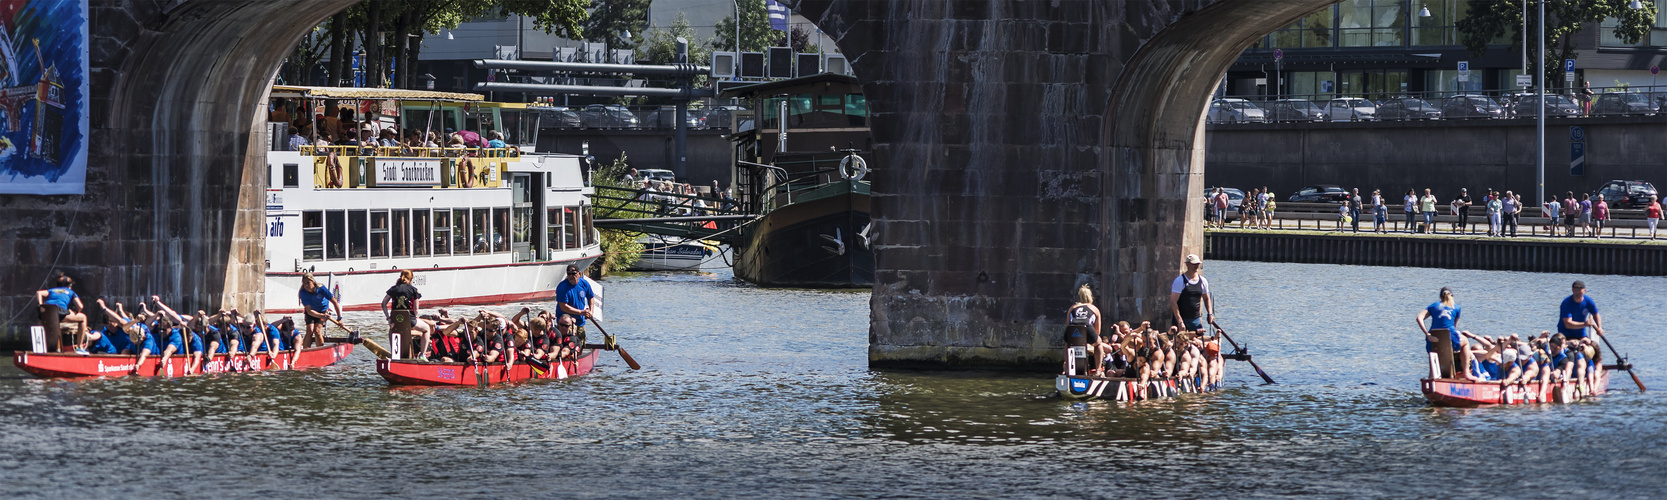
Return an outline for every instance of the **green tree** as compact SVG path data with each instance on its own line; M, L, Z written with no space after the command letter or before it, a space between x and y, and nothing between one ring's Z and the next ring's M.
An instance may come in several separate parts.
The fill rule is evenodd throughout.
M334 58L337 48L332 46L331 80L346 79L353 50L353 40L356 34L367 57L364 63L368 85L389 85L399 88L411 88L418 85L414 72L404 70L405 61L419 61L422 38L455 28L465 21L488 16L524 16L531 19L535 28L566 38L580 38L584 31L582 24L587 18L590 0L368 0L348 8L331 19L338 24L321 24L318 30L325 32L328 43L345 42L340 58Z
M683 37L689 44L689 63L700 64L708 64L712 50L709 41L698 39L694 30L683 14L679 13L669 27L653 27L645 31L641 41L636 48L636 59L639 64L669 64L675 61L676 47L676 38ZM692 85L697 88L704 88L707 84L708 76L703 75L693 78ZM664 99L664 103L671 103L671 99Z
M1599 23L1612 16L1620 22L1613 32L1620 41L1635 43L1648 34L1658 11L1653 0L1643 2L1644 9L1630 9L1631 0L1559 0L1546 2L1546 53L1541 58L1543 65L1530 64L1542 70L1546 83L1563 81L1563 60L1575 58L1572 36L1589 23ZM1529 34L1538 33L1538 0L1528 2L1526 14L1519 0L1469 0L1467 17L1456 23L1461 43L1474 55L1479 55L1485 51L1489 42L1509 35L1513 49L1520 49L1524 17L1527 13Z
M647 24L648 9L652 0L592 0L590 13L582 25L586 41L603 43L610 49L631 49L636 47L640 36ZM627 32L631 33L631 38L626 38Z
M653 210L644 203L636 201L637 192L625 190L637 187L628 185L623 179L630 167L628 159L623 152L620 157L592 174L592 184L597 195L592 198L593 216L597 218L644 218ZM600 246L603 256L598 264L591 268L592 274L599 278L628 268L638 260L645 247L639 240L644 233L604 228L599 230L601 234Z
M782 42L782 33L771 29L764 0L739 0L739 5L741 20L741 52L761 52L772 46L779 46ZM711 44L714 51L734 51L736 26L733 15L720 19L715 28L715 37Z

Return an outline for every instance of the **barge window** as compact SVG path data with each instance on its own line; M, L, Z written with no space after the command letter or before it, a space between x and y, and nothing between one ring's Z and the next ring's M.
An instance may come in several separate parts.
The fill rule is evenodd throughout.
M347 222L349 259L361 259L367 256L368 245L367 238L368 234L367 227L367 210L352 210L347 213Z
M324 217L322 211L308 211L302 213L303 236L302 253L303 260L315 261L324 259Z
M579 247L577 239L578 232L577 229L577 214L576 207L562 207L563 215L562 219L563 223L563 236L564 248L570 249Z
M560 208L551 208L547 210L546 242L547 241L546 247L552 254L556 251L565 249L561 240L562 234L563 220ZM546 259L552 259L555 257L551 256Z
M477 254L485 254L491 252L491 246L488 239L490 236L490 209L478 208L472 210L473 222L471 242L472 242L472 253Z
M410 232L410 211L405 209L401 209L392 211L393 226L392 229L392 237L393 249L392 256L397 257L407 257L411 255L410 248L410 243L411 239Z
M510 226L509 221L510 209L506 208L492 208L494 222L492 230L493 253L508 252L510 248L510 242L508 233Z
M370 256L376 258L384 258L388 256L389 238L389 212L384 210L370 211Z
M294 188L299 187L299 165L294 163L287 163L282 165L282 175L283 187L288 188Z
M446 209L438 209L433 211L433 231L432 236L433 250L433 254L437 256L443 256L450 255L451 251L451 228L452 222L451 211Z
M456 255L469 255L471 248L470 213L469 209L463 208L453 209L453 227L452 252Z
M429 256L428 240L430 232L430 211L427 209L413 209L412 213L411 236L409 239L411 246L411 255L418 256Z
M325 211L325 227L327 251L326 258L332 260L346 259L346 215L344 211Z

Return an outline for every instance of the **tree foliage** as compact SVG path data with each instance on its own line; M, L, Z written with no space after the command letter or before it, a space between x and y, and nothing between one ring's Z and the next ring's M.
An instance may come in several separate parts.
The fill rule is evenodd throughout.
M593 197L593 216L597 218L644 218L651 207L635 200L636 192L622 190L636 188L629 185L622 179L631 168L627 156L623 153L615 161L602 165L600 169L593 172L591 181L597 196ZM599 244L603 255L598 264L592 267L592 273L599 278L628 268L638 260L645 247L638 240L644 233L611 229L600 229L601 237Z
M341 30L332 30L327 21L315 29L315 35L322 32L322 36L309 36L327 45L335 41L330 33L340 32L349 52L353 52L352 42L356 37L367 56L363 64L367 74L367 86L388 85L407 89L418 83L412 74L395 65L397 61L414 61L419 59L421 44L424 37L455 28L465 21L488 16L524 16L532 20L536 29L567 38L580 38L585 30L582 25L587 18L590 0L367 0L345 9ZM329 78L332 85L347 78L350 64L332 65L333 73Z
M1546 19L1545 34L1546 53L1540 58L1544 65L1534 65L1542 70L1547 82L1563 81L1563 60L1576 58L1572 37L1583 28L1612 17L1620 21L1613 32L1619 40L1628 43L1636 43L1649 33L1658 10L1653 1L1643 2L1644 9L1630 9L1631 0L1557 0L1545 2ZM1527 17L1527 28L1530 34L1539 33L1538 0L1529 0L1526 13L1518 0L1468 0L1468 16L1456 24L1461 43L1473 54L1480 55L1490 42L1509 35L1513 49L1520 49L1525 13Z
M669 64L675 61L676 47L676 38L683 37L689 44L689 63L698 64L707 64L710 60L712 49L709 41L697 38L696 33L684 15L680 12L668 27L653 27L644 32L641 43L636 47L636 61L641 64ZM701 75L694 78L692 83L695 88L704 88L707 84L707 76ZM666 103L673 102L665 98ZM645 100L650 103L656 100Z
M626 49L635 48L647 23L648 8L651 0L591 0L591 12L582 24L585 41L605 43L609 48ZM631 33L631 38L624 38L627 32Z
M739 0L741 23L741 52L762 52L770 46L779 46L782 36L780 32L771 29L764 0ZM718 21L715 30L715 37L711 44L714 51L735 51L736 26L733 14Z

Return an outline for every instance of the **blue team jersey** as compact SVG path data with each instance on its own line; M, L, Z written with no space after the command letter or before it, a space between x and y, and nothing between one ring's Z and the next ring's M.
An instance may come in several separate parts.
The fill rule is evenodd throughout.
M183 338L182 331L177 328L173 328L168 331L166 340L160 347L165 349L170 346L174 348L176 352L183 352L185 345Z
M71 303L79 296L73 290L67 287L55 287L47 290L48 294L44 302L45 305L53 305L58 307L65 312L69 312Z
M1453 349L1456 351L1460 349L1461 336L1456 328L1456 323L1462 314L1459 306L1448 307L1438 301L1428 306L1426 310L1431 319L1430 330L1445 329L1449 331Z
M1559 318L1557 322L1557 331L1567 338L1574 339L1586 338L1586 328L1567 328L1563 320L1570 319L1579 322L1587 321L1590 315L1599 313L1597 307L1590 296L1583 296L1581 301L1575 302L1572 295L1561 301Z
M90 343L88 347L88 352L96 354L116 354L120 351L107 333L109 329L99 329L100 337L99 339Z
M133 346L134 353L138 354L142 351L148 350L151 354L156 354L160 353L157 340L146 325L138 323L137 327L144 332L144 339Z
M596 297L587 280L581 277L576 285L564 279L559 283L556 289L556 297L558 301L576 309L588 309L590 299ZM573 316L577 326L582 326L586 323L584 316Z
M334 297L331 291L327 287L321 286L317 286L314 292L308 292L304 289L300 290L298 294L300 301L307 309L318 312L325 313L329 312L330 308L330 302Z

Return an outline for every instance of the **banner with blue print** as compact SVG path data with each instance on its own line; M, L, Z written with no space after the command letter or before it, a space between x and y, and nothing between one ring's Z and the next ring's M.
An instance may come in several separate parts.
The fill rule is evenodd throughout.
M788 31L789 17L790 12L787 6L784 5L776 0L766 0L768 19L772 29L780 31Z
M0 0L0 194L62 195L83 193L87 167L89 124L89 65L88 0Z

